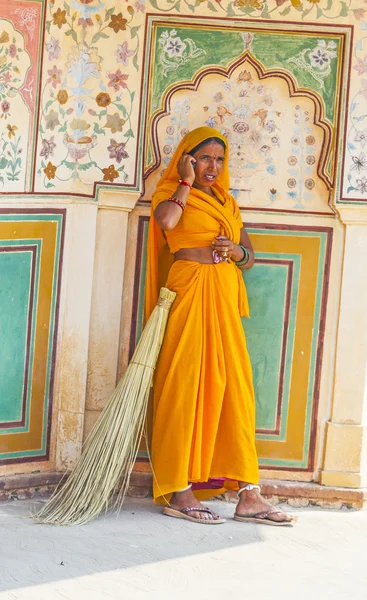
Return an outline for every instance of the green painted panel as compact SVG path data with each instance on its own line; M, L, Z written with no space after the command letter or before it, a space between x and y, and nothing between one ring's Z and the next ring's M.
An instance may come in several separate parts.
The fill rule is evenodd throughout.
M201 29L157 27L156 44L154 51L154 58L152 104L152 113L160 107L163 94L170 85L185 80L190 80L199 69L209 65L226 66L241 55L245 48L241 32ZM253 56L263 64L266 69L281 68L293 73L300 87L305 87L318 92L324 100L327 118L333 123L335 118L334 107L337 79L338 58L340 42L338 38L326 37L325 42L302 32L288 34L284 32L278 34L266 31L254 34L250 49ZM310 58L310 54L316 52L316 58Z
M29 301L31 277L31 267L32 253L28 251L16 251L12 252L0 252L0 337L1 341L0 348L0 422L16 421L21 419L22 413L22 407L27 336Z
M285 265L269 264L256 264L246 275L246 283L251 311L251 319L242 319L253 370L254 383L256 402L256 423L258 429L275 429L279 382L286 290L288 275L288 269Z
M244 44L240 33L224 31L214 31L195 28L191 29L185 28L167 29L167 27L157 27L157 32L154 62L152 105L153 112L160 106L162 95L171 84L180 81L190 79L198 69L206 65L214 65L225 66L244 52ZM180 39L186 46L182 56L177 58L171 57L165 52L161 36L176 30L177 35L175 37ZM204 52L195 57L195 52L191 51L188 39L192 40L198 51L203 50ZM171 71L165 68L166 61L172 63Z
M326 115L333 124L335 118L334 105L336 89L338 58L330 57L330 53L339 53L339 38L327 38L325 44L332 42L336 46L325 50L323 56L330 61L330 70L325 78L326 69L312 66L309 53L318 47L318 39L304 34L296 35L268 34L255 34L252 46L252 50L255 57L269 70L278 67L290 71L296 78L300 87L304 87L318 92L323 98L325 103ZM291 62L286 62L290 59L296 59L298 64ZM304 54L302 59L303 50Z

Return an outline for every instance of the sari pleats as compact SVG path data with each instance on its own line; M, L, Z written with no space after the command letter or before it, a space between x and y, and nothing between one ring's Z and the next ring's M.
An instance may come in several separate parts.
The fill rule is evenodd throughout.
M239 284L237 270L233 263L205 264L179 260L174 263L170 270L166 286L177 294L170 315L167 328L154 379L154 406L152 450L154 477L154 497L157 502L167 502L173 492L187 486L188 482L201 483L201 490L197 494L201 499L213 495L210 483L205 490L205 482L215 479L224 479L223 488L238 489L238 481L258 483L258 463L255 445L255 407L251 366L238 307Z

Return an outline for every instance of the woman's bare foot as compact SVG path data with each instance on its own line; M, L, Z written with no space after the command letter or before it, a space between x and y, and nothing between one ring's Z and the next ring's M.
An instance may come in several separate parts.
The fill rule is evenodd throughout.
M256 515L266 514L266 520L269 521L288 523L294 521L293 516L276 509L272 504L262 497L259 490L255 489L253 490L245 490L241 492L235 513L237 517L253 517Z
M208 510L207 507L203 506L195 497L191 489L187 490L173 493L172 498L171 496L170 506L175 509L180 510L190 508L194 509L186 512L189 516L196 519L209 520L216 520L220 518L220 517L211 511L207 512L195 511L194 508L199 508Z

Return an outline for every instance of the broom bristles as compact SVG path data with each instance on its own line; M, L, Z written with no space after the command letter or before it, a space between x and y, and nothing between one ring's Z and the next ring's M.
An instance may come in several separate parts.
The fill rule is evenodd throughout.
M118 494L114 506L120 508L127 493L130 477L137 455L144 427L153 372L163 340L169 312L176 294L165 288L161 288L158 303L147 322L130 363L86 441L80 458L65 483L61 483L47 503L33 518L36 522L60 525L76 525L84 524L98 516L102 511L107 510L114 494Z

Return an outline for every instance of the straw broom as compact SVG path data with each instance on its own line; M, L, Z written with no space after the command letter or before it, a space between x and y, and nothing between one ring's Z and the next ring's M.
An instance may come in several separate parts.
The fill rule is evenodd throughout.
M162 343L170 309L176 294L165 288L161 288L158 303L151 315L144 329L131 361L93 429L87 439L81 456L74 469L63 485L59 486L47 503L33 518L36 522L60 525L82 525L95 518L103 511L107 510L113 497L115 506L120 508L127 493L130 477L138 451L144 427L153 373Z

